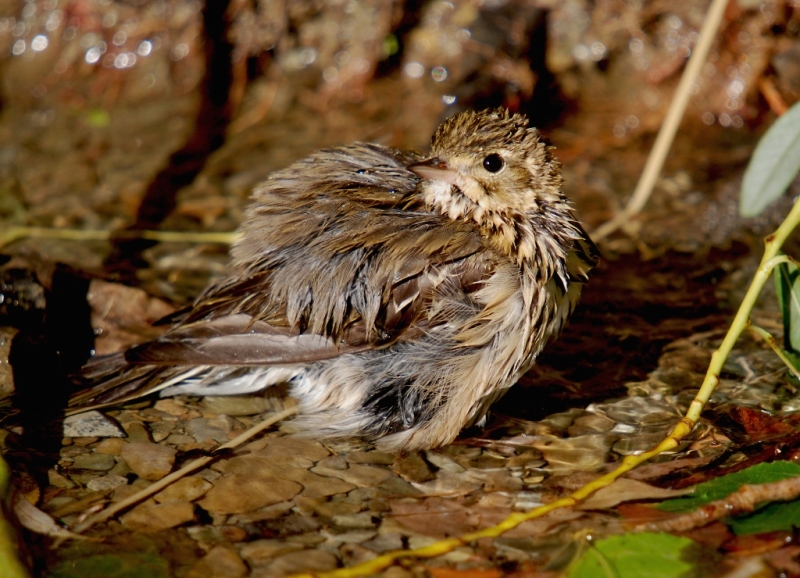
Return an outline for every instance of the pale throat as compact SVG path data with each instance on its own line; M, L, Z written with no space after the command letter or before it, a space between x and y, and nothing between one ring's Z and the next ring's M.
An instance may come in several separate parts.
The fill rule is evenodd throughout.
M421 188L424 204L453 220L472 220L481 228L489 245L501 253L507 255L520 265L524 262L533 259L537 251L541 251L547 243L541 239L537 241L533 226L529 220L518 215L516 219L511 211L498 211L485 208L471 199L452 184L441 181L428 180Z

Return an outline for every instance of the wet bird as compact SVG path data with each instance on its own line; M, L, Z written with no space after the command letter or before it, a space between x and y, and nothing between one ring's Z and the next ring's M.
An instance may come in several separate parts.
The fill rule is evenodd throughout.
M443 122L433 136L430 157L369 144L357 144L320 151L277 172L255 188L227 274L209 286L192 306L170 318L171 327L159 338L121 353L91 360L82 375L91 388L73 397L72 406L118 403L147 393L209 395L247 394L286 381L301 410L296 424L317 437L362 436L385 448L415 450L450 443L465 426L482 423L490 406L532 366L546 342L564 327L598 255L563 194L560 165L525 116L495 109L457 114Z

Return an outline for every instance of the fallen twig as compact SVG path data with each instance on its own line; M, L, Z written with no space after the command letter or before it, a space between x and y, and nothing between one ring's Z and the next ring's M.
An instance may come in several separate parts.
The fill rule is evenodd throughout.
M800 496L800 476L775 482L743 486L725 498L711 502L691 512L667 519L650 522L636 526L635 531L666 532L680 532L704 526L710 522L730 517L738 514L753 512L757 506L765 502L780 501L790 501Z
M644 207L648 200L663 166L688 103L692 90L692 86L706 61L709 52L721 24L728 0L713 0L704 20L699 39L685 69L650 153L635 191L623 211L591 233L592 239L596 242L606 237L615 231Z
M80 533L126 509L144 500L157 493L184 476L203 467L219 456L213 455L198 458L182 468L170 474L139 492L86 519L72 528L73 532ZM278 422L297 413L298 409L296 405L292 405L250 428L234 439L216 449L216 451L235 448L244 443L265 429Z

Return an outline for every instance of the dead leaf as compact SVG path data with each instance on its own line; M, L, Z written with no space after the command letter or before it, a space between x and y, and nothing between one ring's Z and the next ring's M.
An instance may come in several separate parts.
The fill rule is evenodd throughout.
M449 499L434 497L419 501L394 500L391 504L392 513L397 521L406 528L423 535L437 537L451 536L464 534L475 530L480 520L465 507L462 499Z
M120 351L131 346L157 337L165 328L153 327L152 323L173 312L174 308L165 301L151 296L142 290L116 283L112 283L95 279L90 282L87 300L92 310L91 323L98 335L95 341L95 350L98 355Z
M53 518L30 503L24 497L19 496L14 505L14 512L22 526L33 532L53 537L69 539L92 540L90 538L71 532L57 524Z
M661 500L690 493L691 489L674 490L658 488L637 480L626 478L620 478L610 485L599 490L576 508L580 510L594 510L610 508L624 502L647 500Z

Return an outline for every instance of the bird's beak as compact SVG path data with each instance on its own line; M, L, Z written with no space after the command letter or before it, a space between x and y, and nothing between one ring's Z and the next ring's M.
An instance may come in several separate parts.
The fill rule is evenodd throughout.
M423 178L447 183L458 187L459 174L451 168L443 161L435 157L418 163L407 166L408 170Z

